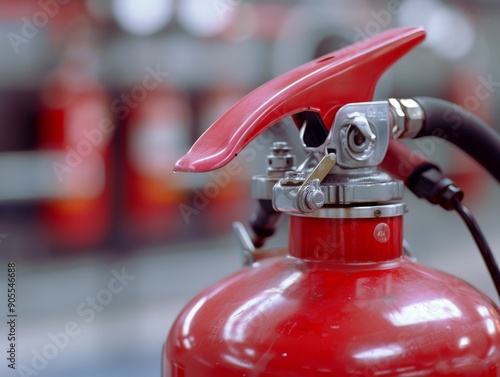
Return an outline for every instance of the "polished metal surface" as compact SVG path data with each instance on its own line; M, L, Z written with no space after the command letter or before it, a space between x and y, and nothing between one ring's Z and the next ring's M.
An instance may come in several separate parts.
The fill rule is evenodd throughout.
M273 188L277 182L278 183L282 176L258 175L252 176L252 187L251 185L252 197L255 199L272 199L273 193Z
M316 190L320 190L324 198L324 205L344 205L364 203L385 202L401 200L403 196L404 188L403 182L398 180L393 180L390 176L385 173L367 169L346 171L343 169L334 168L335 174L330 174L326 176ZM301 199L300 192L300 188L305 180L303 173L297 172L289 174L275 185L273 191L273 205L276 210L288 213L300 213L311 212L303 209L297 201Z
M389 107L387 101L355 103L346 105L339 110L332 126L330 140L326 146L327 150L334 150L337 155L337 164L344 168L361 168L379 165L384 158L388 145L390 132L389 128L390 126Z
M250 265L255 262L253 255L255 248L249 234L244 226L241 222L234 222L232 226L233 233L240 249L243 259L243 265L246 266Z
M321 187L325 197L325 203L331 204L346 205L355 203L378 202L383 202L395 200L399 200L403 197L404 185L401 181L393 180L386 174L381 172L368 175L352 176L346 176L330 175L324 180Z
M403 194L403 182L395 181L387 174L376 171L374 167L382 162L388 147L390 132L390 114L388 101L373 102L357 103L345 105L338 112L329 134L321 148L328 152L313 166L308 169L285 173L285 177L274 185L272 197L275 210L292 214L313 212L325 204L347 205L354 203L386 202L401 199ZM263 196L269 197L269 180L260 179L254 191ZM309 158L314 157L317 161L317 155L310 153Z
M391 98L388 100L390 112L393 118L393 124L391 132L393 138L414 138L420 131L423 126L425 115L423 110L415 100L411 99L401 99Z
M291 149L287 142L283 141L274 142L271 149L271 153L267 156L268 160L268 166L267 168L268 172L283 172L287 171L294 170L295 160L295 156L290 153Z
M367 206L345 207L324 207L314 212L315 213L301 214L296 216L322 218L377 218L401 216L406 212L406 203L393 203L391 204Z
M267 174L256 175L252 177L252 197L255 199L272 199L272 191L275 184L284 176L287 171L295 171L295 156L290 153L291 149L287 142L281 141L273 143L270 153L267 157Z

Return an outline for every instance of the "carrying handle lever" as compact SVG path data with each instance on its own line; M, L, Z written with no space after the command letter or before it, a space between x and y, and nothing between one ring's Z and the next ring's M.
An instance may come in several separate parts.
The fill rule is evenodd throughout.
M174 170L188 172L204 172L220 168L228 163L249 143L268 128L279 121L290 116L296 120L297 126L302 126L303 122L297 121L305 111L317 113L325 126L329 131L338 110L347 103L371 101L378 79L390 66L425 38L425 31L419 27L409 27L389 30L375 36L309 62L264 84L244 97L219 118L198 140L186 155L176 163Z

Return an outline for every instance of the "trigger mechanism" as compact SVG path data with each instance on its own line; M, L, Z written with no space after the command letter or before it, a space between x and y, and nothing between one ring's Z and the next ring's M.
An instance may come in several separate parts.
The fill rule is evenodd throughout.
M377 170L377 166L383 161L388 147L390 138L394 136L391 131L395 122L388 100L347 104L339 109L328 134L322 145L311 148L303 144L304 150L308 155L303 163L295 170L285 172L282 178L277 181L272 190L272 204L275 211L293 214L310 214L328 205L347 205L352 203L379 202L399 199L402 195L402 183L393 180L386 174Z

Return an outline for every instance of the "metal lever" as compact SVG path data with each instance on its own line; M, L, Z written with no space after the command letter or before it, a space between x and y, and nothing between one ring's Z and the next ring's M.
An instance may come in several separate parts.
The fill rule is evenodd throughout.
M243 265L248 266L255 262L254 254L255 252L255 248L250 236L241 222L234 222L232 225L233 230L233 234L234 234L240 246L242 252L243 260Z
M243 224L239 222L233 222L233 232L239 244L242 253L244 266L249 266L264 259L286 255L289 249L285 247L278 248L274 248L265 250L255 248L250 236L247 231Z
M314 112L329 131L340 108L349 103L358 103L372 100L376 84L383 73L394 63L424 39L425 31L418 27L389 30L357 44L321 57L292 70L264 84L244 97L223 114L199 139L185 156L177 162L174 169L178 171L204 172L214 170L227 164L249 143L267 129L281 120L291 116L298 128L304 124L304 112ZM338 164L343 167L340 154ZM349 113L359 110L351 109ZM382 136L376 133L377 139Z
M323 157L304 182L299 190L303 189L306 186L310 184L313 180L318 179L320 183L335 165L337 160L335 153L329 153Z
M319 186L319 185L330 171L335 165L337 160L335 153L331 153L324 156L298 190L297 197L297 204L300 210L301 210L305 213L314 211L320 208L324 205L325 197Z

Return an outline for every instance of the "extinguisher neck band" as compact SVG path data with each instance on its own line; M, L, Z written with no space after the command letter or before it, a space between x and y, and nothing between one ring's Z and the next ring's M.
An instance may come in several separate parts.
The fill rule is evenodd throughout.
M400 216L407 212L407 207L405 203L399 202L398 203L382 204L384 205L377 204L366 206L327 206L317 210L315 212L303 214L295 214L292 216L315 218L324 218L339 219L343 218L347 219L364 218L380 218Z
M386 216L381 209L385 206L376 206L366 210L366 217L360 216L318 217L294 216L290 217L289 251L291 256L310 261L344 263L362 263L385 262L400 258L403 253L403 214ZM394 211L398 208L404 212L404 206L387 205Z

